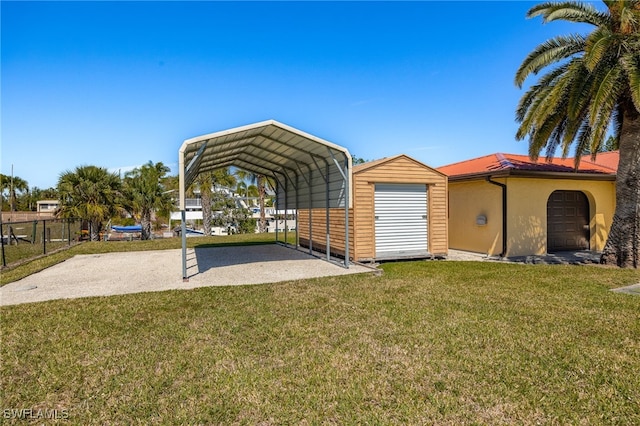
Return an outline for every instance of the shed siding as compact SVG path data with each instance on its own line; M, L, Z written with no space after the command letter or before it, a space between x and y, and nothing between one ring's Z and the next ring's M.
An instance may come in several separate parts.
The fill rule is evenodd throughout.
M374 192L376 183L404 183L423 184L427 185L429 207L428 242L428 249L432 254L443 255L448 252L447 225L447 178L439 173L405 156L402 156L388 162L354 173L354 207L356 211L355 224L358 231L356 237L359 259L375 258Z
M344 256L345 242L345 216L344 209L334 208L329 210L329 228L331 251L333 255ZM312 242L314 250L326 251L326 209L313 209L311 217L312 224ZM309 210L299 210L298 219L298 230L301 245L308 247L309 235ZM349 240L350 258L357 259L355 251L355 242L353 238L353 209L349 209Z
M353 207L350 211L349 221L350 227L349 235L350 257L358 262L375 259L375 244L374 199L376 183L423 184L427 186L428 200L428 251L435 255L446 255L448 251L447 204L447 177L432 169L406 156L402 155L369 167L365 165L353 170ZM331 253L344 256L344 209L331 208L330 216ZM312 209L312 220L313 247L324 251L326 244L326 213L324 209ZM301 244L308 247L309 233L309 210L301 209L298 216L298 230Z

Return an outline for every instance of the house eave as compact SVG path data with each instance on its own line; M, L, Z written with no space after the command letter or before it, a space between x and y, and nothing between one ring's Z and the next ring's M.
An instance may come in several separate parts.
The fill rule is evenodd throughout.
M485 180L489 177L494 178L514 177L529 178L542 178L557 179L580 180L603 181L615 181L617 175L613 174L595 173L573 172L529 171L531 170L517 170L512 169L508 170L499 170L453 176L448 177L449 182L459 182L481 180Z

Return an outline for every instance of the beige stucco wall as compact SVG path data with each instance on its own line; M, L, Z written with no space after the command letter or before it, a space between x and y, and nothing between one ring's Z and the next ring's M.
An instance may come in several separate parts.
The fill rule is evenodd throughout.
M500 254L502 250L502 197L501 188L484 181L475 181L471 182L449 182L449 236L450 248L494 255ZM486 216L486 225L475 224L479 215Z
M563 179L518 178L510 177L494 180L507 184L508 219L507 224L507 256L519 256L546 253L547 227L546 201L554 190L576 190L585 193L589 201L590 227L590 246L592 250L603 250L615 209L615 186L613 181L598 181ZM497 256L502 250L501 188L482 180L469 182L449 182L449 229L450 248L467 250ZM480 214L487 215L487 226L476 225L476 217Z

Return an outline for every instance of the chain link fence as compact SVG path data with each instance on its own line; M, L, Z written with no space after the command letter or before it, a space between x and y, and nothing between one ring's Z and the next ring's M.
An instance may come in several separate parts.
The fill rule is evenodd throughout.
M65 247L71 246L74 242L78 242L85 237L86 231L82 231L82 221L75 219L51 219L11 222L2 222L1 227L2 267L38 257Z

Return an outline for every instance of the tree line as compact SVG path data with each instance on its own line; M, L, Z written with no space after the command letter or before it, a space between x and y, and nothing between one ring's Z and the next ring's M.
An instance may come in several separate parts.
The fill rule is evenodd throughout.
M152 235L152 220L154 216L167 219L174 208L178 190L178 177L169 175L170 169L161 162L156 163L150 162L123 174L109 172L106 168L90 165L80 166L64 172L60 175L56 186L45 190L35 187L30 189L27 181L17 176L0 175L2 187L2 211L35 211L37 201L50 199L59 201L59 207L55 213L57 217L80 219L88 221L91 241L97 240L106 222L113 219L129 217L141 225L141 239L149 239ZM202 173L187 190L187 197L201 197L203 212L203 226L206 232L213 226L232 227L236 232L245 233L254 231L256 223L248 209L238 207L234 199L219 189L226 188L245 198L248 207L250 198L258 198L260 209L260 231L266 231L265 205L273 203L267 196L266 185L270 183L269 178L239 170L234 174L227 168L210 172Z

